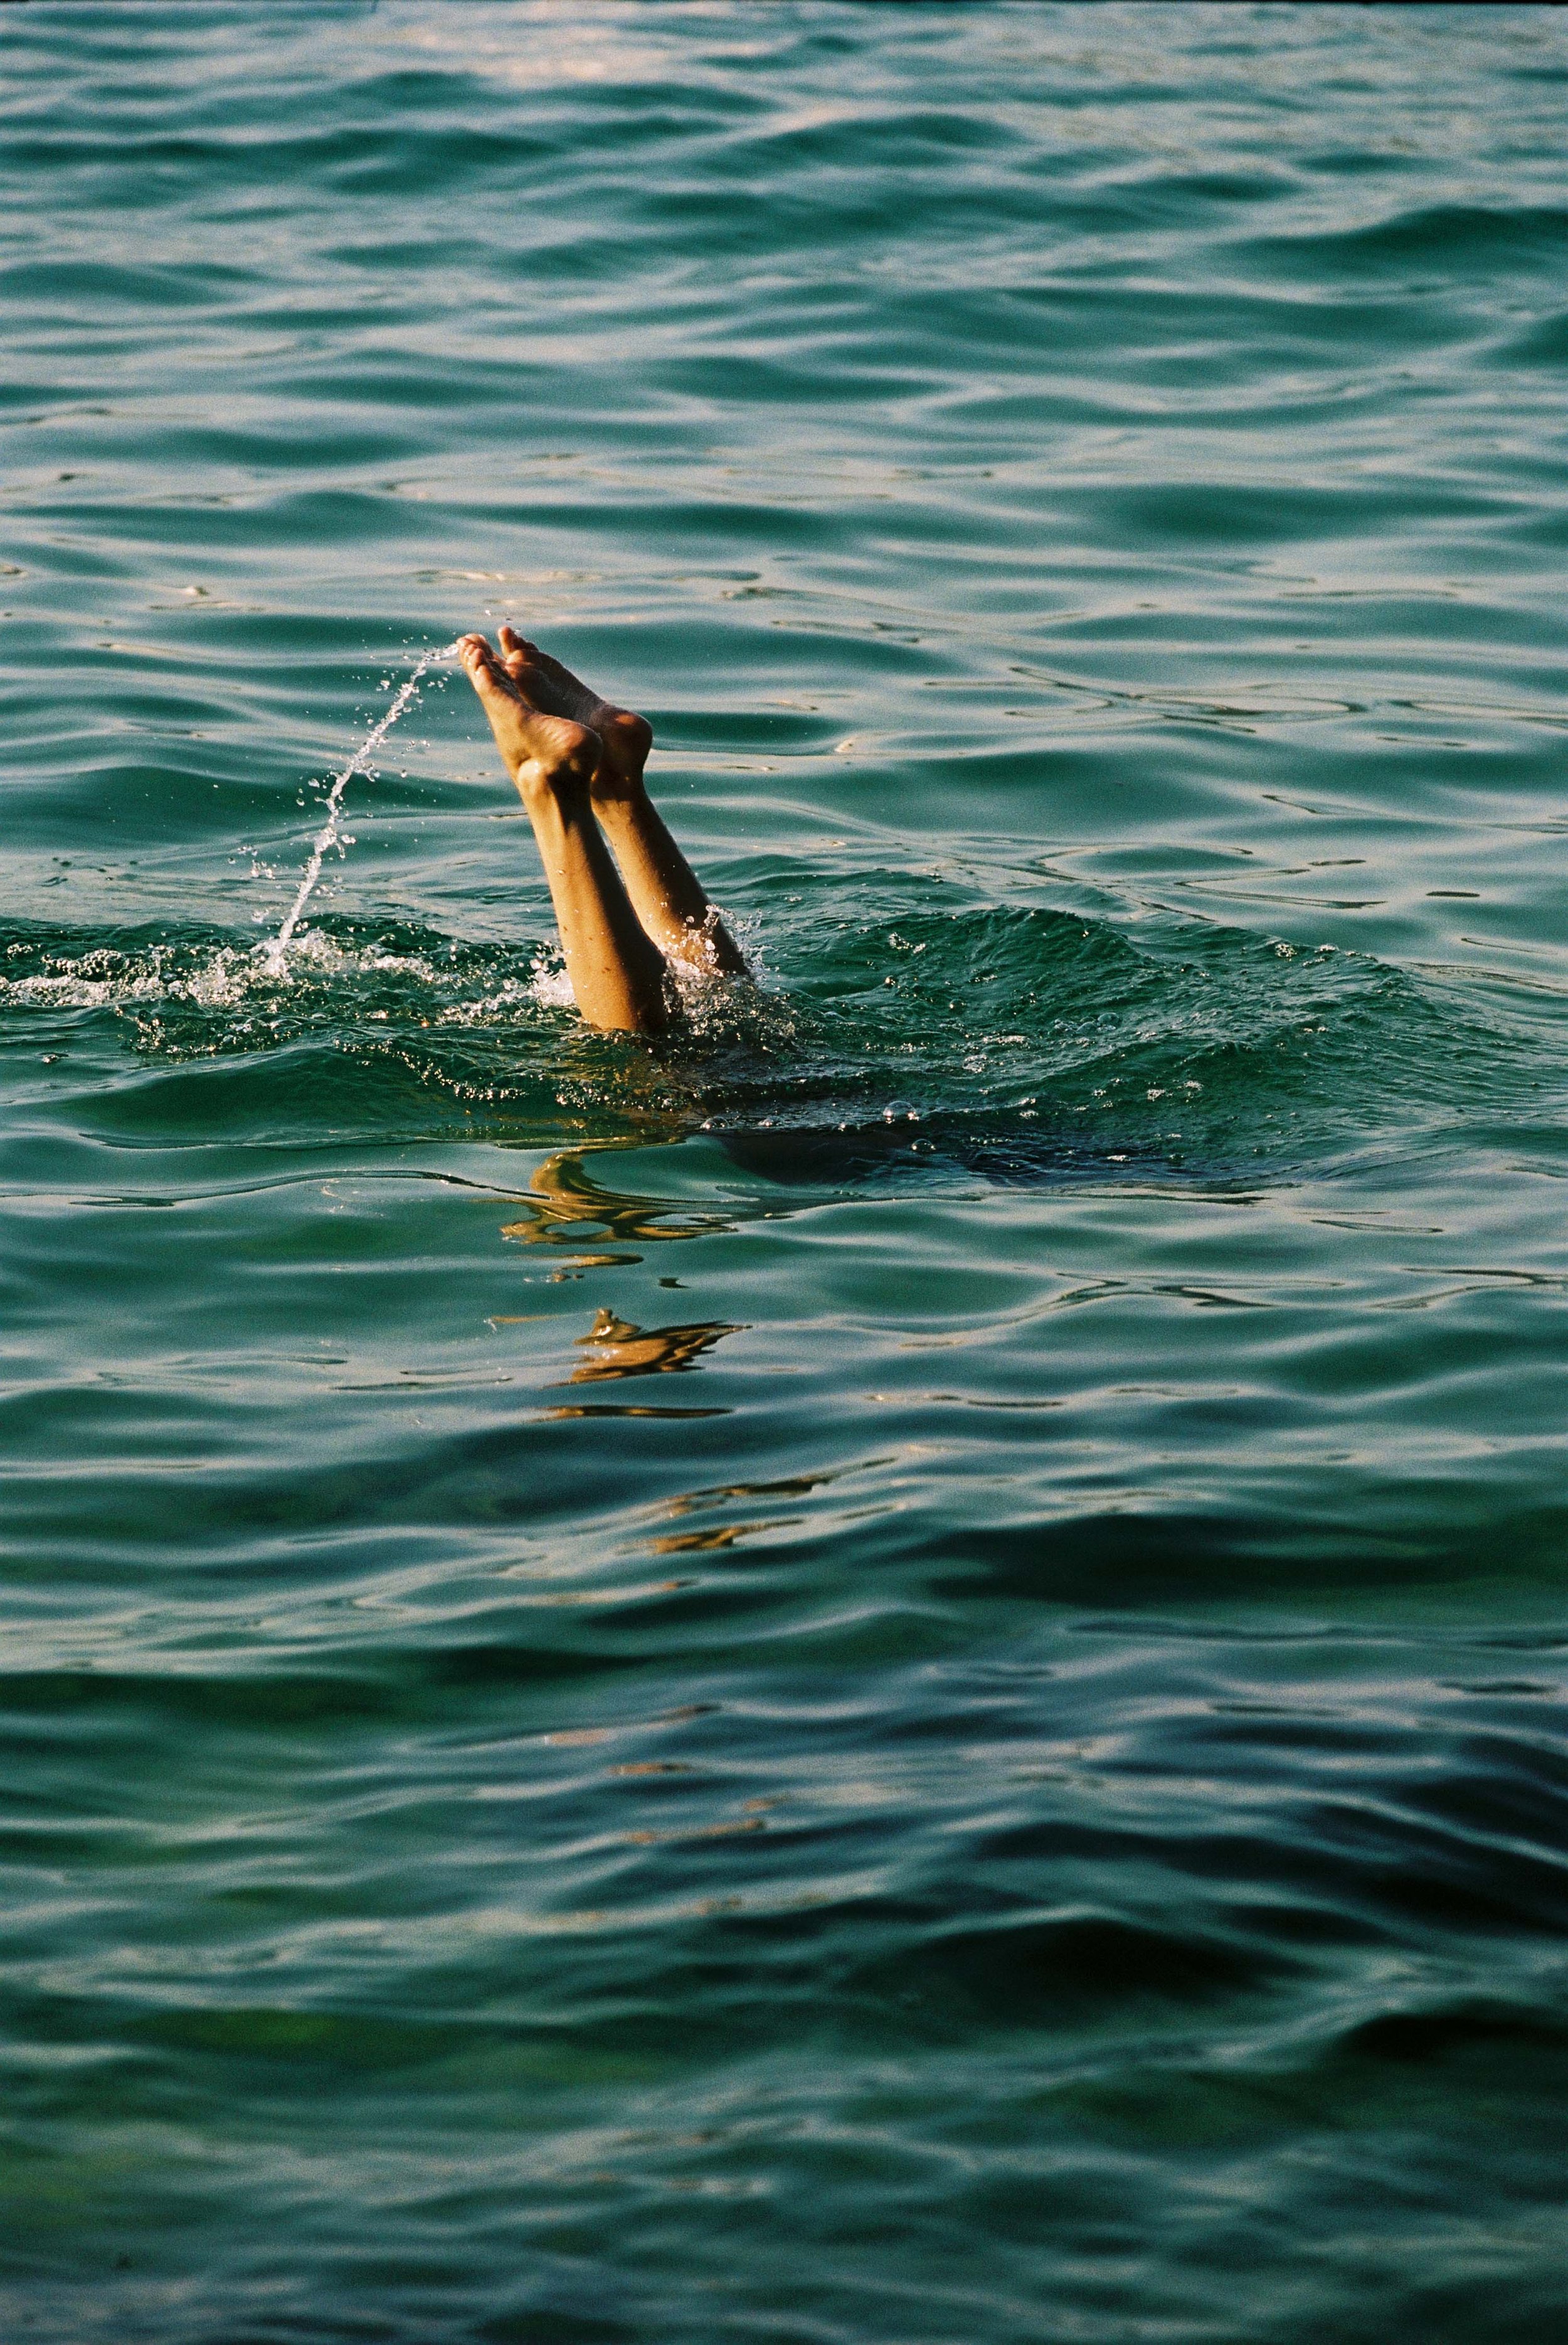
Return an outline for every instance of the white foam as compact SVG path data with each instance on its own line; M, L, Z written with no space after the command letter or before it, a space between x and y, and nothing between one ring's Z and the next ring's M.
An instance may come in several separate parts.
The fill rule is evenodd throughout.
M541 951L531 970L528 989L529 995L540 1006L551 1009L570 1009L574 1007L575 997L563 961L546 951Z

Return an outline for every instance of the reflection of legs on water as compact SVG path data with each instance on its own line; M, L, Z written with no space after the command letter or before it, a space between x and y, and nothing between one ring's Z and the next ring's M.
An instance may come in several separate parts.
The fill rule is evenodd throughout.
M537 1167L531 1178L529 1199L518 1198L524 1217L502 1225L501 1235L525 1244L575 1248L585 1243L640 1247L651 1244L682 1242L732 1229L734 1223L725 1213L697 1210L687 1203L616 1191L602 1185L589 1169L582 1149L558 1151ZM604 1254L567 1255L568 1265L639 1261L640 1254ZM594 1143L594 1159L615 1151L604 1143Z
M654 1032L663 1024L663 975L665 956L714 974L744 972L743 958L646 792L642 773L652 736L645 719L601 699L559 663L506 626L499 659L481 635L462 638L463 663L488 714L499 749L530 813L549 882L573 993L584 1019L602 1027ZM619 877L605 848L607 839L620 868Z
M573 1369L568 1381L572 1384L610 1381L688 1370L725 1335L744 1331L733 1323L693 1323L647 1328L622 1320L613 1311L601 1307L591 1333L576 1339L578 1346L588 1353L587 1364Z

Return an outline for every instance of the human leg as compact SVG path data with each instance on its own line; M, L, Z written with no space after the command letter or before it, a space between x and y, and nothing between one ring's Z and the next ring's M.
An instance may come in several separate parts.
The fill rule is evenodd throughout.
M665 1023L663 957L638 919L596 822L591 787L605 753L598 732L572 717L540 708L480 634L462 638L461 659L490 720L499 750L528 810L549 885L568 973L579 1010L589 1023L610 1030L660 1031Z
M648 794L643 773L653 736L645 718L602 699L560 662L507 625L500 633L503 664L511 678L535 706L587 727L599 736L604 749L591 786L593 808L621 871L629 898L644 930L665 955L701 969L723 974L744 974L747 964Z

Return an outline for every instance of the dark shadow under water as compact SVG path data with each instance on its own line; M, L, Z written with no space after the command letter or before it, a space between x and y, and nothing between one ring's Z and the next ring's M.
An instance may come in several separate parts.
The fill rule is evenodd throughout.
M1077 1181L1126 1180L1149 1176L1225 1177L1219 1165L1197 1167L1148 1143L1114 1146L1060 1131L1033 1127L1015 1115L978 1113L829 1127L756 1128L714 1133L725 1154L744 1172L784 1186L840 1189L912 1177L938 1178L965 1175L996 1186L1031 1188Z

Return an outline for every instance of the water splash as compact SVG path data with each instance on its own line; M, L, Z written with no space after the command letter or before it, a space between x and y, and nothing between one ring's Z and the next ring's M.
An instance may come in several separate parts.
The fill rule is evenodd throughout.
M349 781L357 774L374 779L373 756L416 696L420 681L431 666L456 655L460 643L456 640L422 655L399 689L386 712L333 778L328 797L326 821L317 837L296 896L275 938L259 949L270 975L285 974L287 952L306 906L319 880L325 858L339 838L343 797Z

